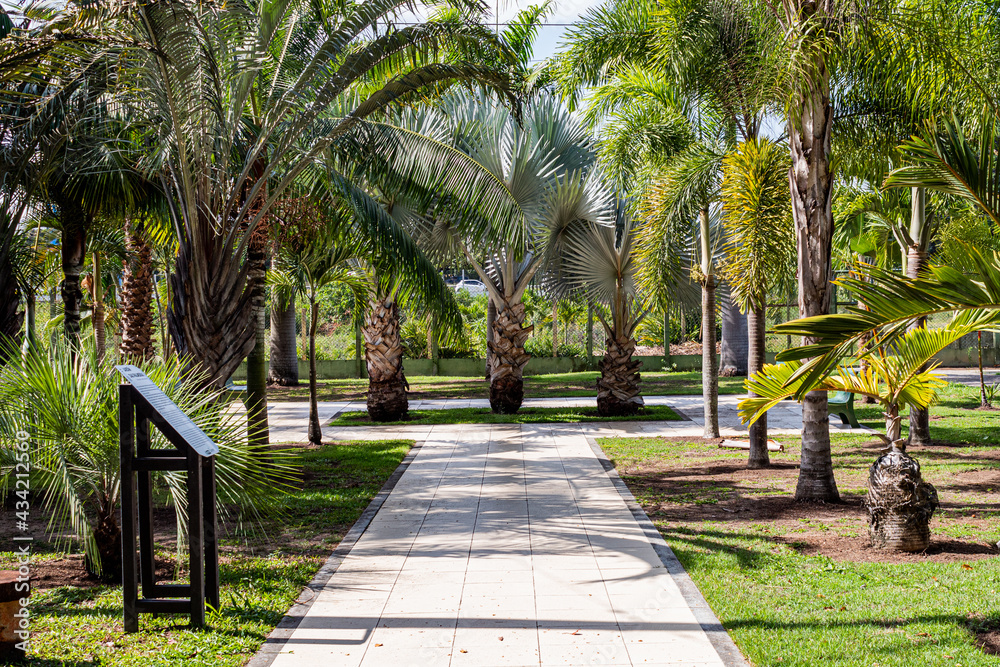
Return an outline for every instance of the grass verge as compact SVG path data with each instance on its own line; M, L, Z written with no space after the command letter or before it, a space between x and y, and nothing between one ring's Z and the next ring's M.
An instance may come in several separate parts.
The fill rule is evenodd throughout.
M243 665L257 650L326 558L385 482L413 444L409 441L396 440L332 444L303 451L303 484L285 499L285 516L266 527L272 539L249 542L227 540L220 546L221 610L210 612L206 630L189 629L185 616L141 616L139 633L123 634L122 588L89 582L84 585L47 587L45 579L39 579L31 598L31 665L82 667L86 665L145 666ZM42 555L33 563L33 577L67 563L65 555L50 553ZM0 567L10 567L15 559L13 553L0 553ZM158 553L158 560L171 558L171 552Z
M931 524L933 544L926 554L895 555L868 548L863 498L868 468L883 447L864 435L834 435L832 446L837 481L844 503L835 505L797 503L793 500L799 452L799 438L781 436L786 452L772 454L772 468L758 471L746 470L746 452L719 449L714 442L640 438L601 439L600 444L745 655L756 665L961 665L965 667L1000 664L997 654L991 654L1000 623L1000 565L996 513L1000 508L1000 452L983 442L984 435L991 444L1000 415L956 407L969 399L963 388L949 390L932 412L934 445L910 452L920 461L924 478L936 486L942 503Z
M489 384L481 377L412 376L407 378L410 386L409 396L412 400L451 398L489 398ZM596 397L596 382L599 372L579 372L573 373L525 376L525 397ZM644 396L701 394L701 372L642 372L642 388ZM321 401L365 400L368 384L367 379L319 380L318 397ZM300 387L269 387L268 396L269 401L308 401L308 388L304 382ZM720 394L744 394L743 378L719 378Z
M515 415L493 414L489 408L466 408L431 410L410 410L407 420L391 422L372 422L365 411L343 413L330 422L329 426L384 425L486 424L520 424L643 421L676 421L682 418L667 406L646 406L641 409L637 415L625 417L602 417L598 415L596 408L576 407L564 408L522 408Z

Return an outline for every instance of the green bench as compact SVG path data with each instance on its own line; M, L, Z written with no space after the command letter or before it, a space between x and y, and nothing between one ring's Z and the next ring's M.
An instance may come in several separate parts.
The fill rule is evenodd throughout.
M854 394L850 392L841 391L828 393L828 408L831 415L835 414L839 416L844 424L848 424L853 428L861 428L853 410Z

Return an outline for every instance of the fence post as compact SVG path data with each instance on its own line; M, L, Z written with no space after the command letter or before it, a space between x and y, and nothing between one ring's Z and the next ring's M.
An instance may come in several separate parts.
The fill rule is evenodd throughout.
M671 339L669 307L666 303L663 307L663 355L662 370L667 371L671 370L671 362L670 343Z
M360 322L355 322L355 353L356 377L359 379L363 378L363 368L362 345L362 335Z
M437 316L432 314L431 319L431 325L428 332L428 341L430 349L430 355L432 362L433 375L440 375L439 352L439 346L437 320Z
M587 306L586 342L587 369L594 369L593 340L593 302L588 297Z

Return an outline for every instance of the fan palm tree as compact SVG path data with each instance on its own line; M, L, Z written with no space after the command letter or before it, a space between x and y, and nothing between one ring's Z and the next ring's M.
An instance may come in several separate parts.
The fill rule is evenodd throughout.
M527 107L520 122L503 109L486 104L478 97L454 95L444 99L440 111L448 124L450 144L470 158L477 168L503 186L509 198L521 214L515 229L499 241L487 231L496 228L496 219L482 206L466 215L457 215L444 206L432 211L420 235L427 247L442 256L461 253L483 281L497 313L492 325L492 340L488 339L490 367L490 403L494 412L505 414L517 412L523 400L523 368L530 358L523 347L533 327L523 325L525 314L523 294L540 270L558 259L567 230L586 220L598 220L610 197L600 179L589 177L595 158L587 132L567 109L551 98L541 98Z
M722 196L724 212L723 223L730 248L725 267L726 278L731 287L732 297L748 316L749 361L748 371L751 376L761 370L765 362L766 307L768 294L787 278L793 261L794 241L787 187L788 160L774 143L764 140L742 142L736 150L726 156L723 167ZM750 426L750 448L748 464L751 469L769 466L766 415L762 415Z
M623 416L635 414L644 404L641 394L639 369L641 362L632 360L636 345L635 330L649 312L637 280L637 259L635 251L636 231L624 201L616 205L616 224L612 226L593 223L569 236L566 245L565 272L567 280L581 289L587 297L603 307L594 310L606 333L606 351L599 365L601 375L597 383L597 405L600 416Z

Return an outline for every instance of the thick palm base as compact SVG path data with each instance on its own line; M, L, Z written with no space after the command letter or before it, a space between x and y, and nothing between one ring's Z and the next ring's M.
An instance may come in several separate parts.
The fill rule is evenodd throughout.
M868 493L864 503L868 516L870 540L875 548L909 552L918 552L926 550L930 543L929 522L938 505L937 491L932 485L922 480L919 463L901 451L892 449L874 462L870 468Z
M524 394L523 387L523 378L509 374L504 377L492 380L490 387L490 403L492 412L498 414L516 414L523 403Z
M405 380L400 372L400 377L380 382L370 381L367 399L367 408L370 419L377 422L399 421L408 413L408 401L406 391Z
M598 413L602 416L609 417L634 415L644 404L640 391L641 378L638 370L642 362L631 360L635 349L635 340L623 337L618 340L606 339L606 352L599 364L601 376L597 381L597 403Z
M123 562L122 558L122 538L121 531L114 516L99 517L93 532L100 562L99 567L88 558L85 563L86 568L89 573L98 577L103 581L114 583L120 583L122 579Z
M367 370L369 378L367 406L369 416L374 422L399 421L408 412L407 388L402 361L403 354L400 331L399 307L392 295L375 298L369 305L363 329Z

